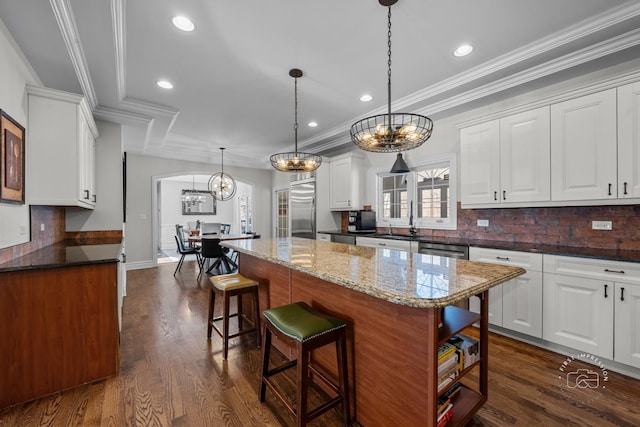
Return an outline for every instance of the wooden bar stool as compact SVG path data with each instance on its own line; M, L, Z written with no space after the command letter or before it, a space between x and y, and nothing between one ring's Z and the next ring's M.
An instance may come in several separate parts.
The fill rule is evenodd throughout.
M344 425L348 426L350 422L350 414L346 342L346 322L318 311L303 302L298 302L263 311L266 320L263 338L263 353L261 382L259 394L260 403L265 401L266 387L268 386L296 418L296 426L303 426L316 417L342 403ZM311 351L331 343L335 343L338 369L339 384L335 384L315 369L310 363ZM335 392L336 396L322 405L310 411L307 411L308 388L310 384L311 371ZM269 362L272 334L286 343L295 345L297 350L297 359L269 370ZM297 395L294 409L291 401L285 396L271 377L297 365Z
M257 347L259 348L260 344L260 322L258 288L258 282L247 278L239 274L227 274L210 277L211 291L209 309L207 338L211 338L212 328L223 338L223 356L226 361L228 352L228 343L229 339L248 333L255 331ZM242 295L251 294L253 298L254 312L254 319L252 320L245 316L242 309ZM222 293L223 301L223 315L218 317L214 317L215 298L217 290ZM231 317L238 317L238 332L229 336L229 325ZM237 309L236 313L230 314L230 297L237 296ZM243 319L252 324L251 328L243 329ZM222 321L222 332L214 322Z

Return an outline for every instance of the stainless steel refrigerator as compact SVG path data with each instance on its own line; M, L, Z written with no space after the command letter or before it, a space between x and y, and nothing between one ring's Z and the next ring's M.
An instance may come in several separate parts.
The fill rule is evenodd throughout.
M299 237L312 239L316 239L316 204L315 179L306 181L292 182L290 188L291 235L293 237Z

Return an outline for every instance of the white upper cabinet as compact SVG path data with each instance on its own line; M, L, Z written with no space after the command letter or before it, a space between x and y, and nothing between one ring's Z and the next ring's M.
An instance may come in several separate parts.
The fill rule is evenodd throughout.
M352 153L333 158L330 164L330 209L338 211L362 209L363 185L363 180L362 176L364 171L363 165L364 159L361 155Z
M461 129L461 201L463 205L476 205L520 203L550 201L550 152L549 107L543 107Z
M95 162L95 140L98 135L97 128L85 99L80 95L34 86L27 86L29 119L28 138L28 184L30 189L28 193L29 203L39 205L68 206L76 206L93 209L96 203Z
M461 201L462 205L499 203L498 194L500 183L500 158L499 119L461 129L460 134L461 166L460 176L461 180Z
M551 106L551 170L552 200L559 201L617 199L617 151L616 88L559 103Z
M633 83L618 88L618 198L640 198L640 83Z

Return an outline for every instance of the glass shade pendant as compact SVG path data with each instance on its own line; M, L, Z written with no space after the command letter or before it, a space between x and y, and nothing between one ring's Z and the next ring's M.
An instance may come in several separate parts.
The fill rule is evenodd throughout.
M358 121L351 126L350 133L352 142L361 149L373 152L395 152L404 151L419 147L432 135L433 123L431 119L425 116L411 113L391 113L391 7L398 0L379 0L380 5L388 7L388 113L376 115Z
M322 164L322 157L317 155L298 151L298 125L297 112L298 108L297 97L297 79L303 76L303 72L298 69L291 69L288 74L294 78L294 102L295 108L294 131L295 152L276 153L270 157L271 165L276 169L283 172L307 172L314 171Z
M220 148L221 152L221 172L216 173L211 176L208 183L209 192L216 200L225 201L234 197L237 189L237 184L235 179L230 175L224 172L224 162L223 158L224 148Z

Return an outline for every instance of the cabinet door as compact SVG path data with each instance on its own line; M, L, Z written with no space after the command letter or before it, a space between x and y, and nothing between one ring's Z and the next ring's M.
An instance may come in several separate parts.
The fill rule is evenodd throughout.
M614 357L615 361L640 368L640 285L629 284L625 283L615 283L615 327L614 340L615 344Z
M78 168L78 183L78 200L86 203L95 204L95 150L95 140L85 119L81 116L78 121L78 148L79 152L78 157L79 161Z
M521 113L500 119L500 176L501 190L499 196L501 203L510 203L544 201L550 201L550 128L549 107L543 107L538 109Z
M361 246L374 247L378 248L391 249L395 249L410 252L411 242L409 241L397 240L380 238L362 237L356 236L356 245Z
M640 83L634 83L618 88L618 198L635 198L640 197Z
M330 168L331 174L330 178L331 182L330 189L330 209L339 210L359 209L358 204L360 200L354 200L353 189L355 184L352 178L352 162L350 158L345 158L330 162Z
M524 275L520 276L502 284L502 301L503 315L502 326L508 329L539 338L542 338L542 272L538 271L529 271Z
M461 129L460 134L461 169L460 173L461 203L465 205L495 203L499 202L498 193L500 189L500 162L499 119Z
M617 198L616 89L605 91L556 104L551 106L551 181L553 201L612 199Z
M613 319L614 297L613 282L548 273L544 273L543 288L543 339L609 359L613 359Z
M503 283L489 289L489 307L488 320L489 324L503 327L503 305L502 301L503 295ZM469 311L477 313L480 313L480 299L475 296L469 298Z

